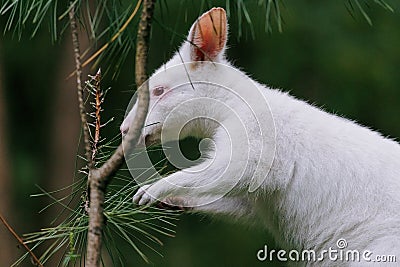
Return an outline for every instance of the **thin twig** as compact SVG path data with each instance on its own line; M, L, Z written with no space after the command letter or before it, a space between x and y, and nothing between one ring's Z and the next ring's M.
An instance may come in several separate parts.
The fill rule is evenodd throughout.
M101 90L100 84L101 80L101 70L99 69L95 76L93 78L94 82L93 89L94 90L95 102L93 103L95 111L95 130L93 139L92 154L92 161L96 163L96 155L98 151L98 145L100 141L101 116L102 107L101 106L103 102L103 93Z
M0 219L4 225L8 230L17 240L27 251L31 256L33 260L39 267L43 267L43 266L40 261L30 248L25 244L23 240L13 229L8 223L1 213L0 214Z
M94 164L92 159L92 155L90 141L90 136L87 122L85 106L84 97L84 93L82 85L82 67L80 53L80 49L77 24L75 14L75 5L69 10L69 17L71 30L73 47L74 53L76 72L76 83L78 94L80 117L83 131L83 135L85 151L85 156L87 161L87 165L89 169L93 168Z
M93 154L91 147L90 138L90 134L86 115L86 111L84 97L84 93L82 85L82 66L80 54L80 46L78 32L77 24L75 14L75 5L71 1L71 6L69 12L69 16L71 31L73 47L75 63L76 84L78 96L80 117L81 121L81 125L83 130L83 134L85 154L88 170L94 168L95 164L92 156ZM89 209L90 189L90 181L88 180L87 184L85 205L85 209Z
M108 184L117 170L121 167L124 159L124 148L129 150L136 144L144 124L148 109L149 96L146 71L147 63L148 46L154 8L155 4L155 0L144 0L141 16L138 28L136 48L136 59L135 63L136 67L135 73L136 77L136 84L138 87L138 109L135 119L123 141L118 147L111 157L99 168L89 168L90 194L89 224L88 235L86 266L91 267L96 267L100 265L102 242L102 232L104 224L104 204L105 192Z
M137 142L146 117L148 110L149 94L146 71L147 67L147 55L149 47L149 41L151 26L151 22L153 15L155 0L145 0L143 4L143 8L140 21L138 26L138 30L136 46L135 77L137 88L138 86L138 107L135 119L123 141L118 147L113 154L98 170L99 174L106 179L104 184L108 184L117 170L119 169L123 162L124 158L124 151L129 152Z

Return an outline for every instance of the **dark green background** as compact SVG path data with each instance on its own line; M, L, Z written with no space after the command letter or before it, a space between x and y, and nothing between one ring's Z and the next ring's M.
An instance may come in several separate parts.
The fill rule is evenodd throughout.
M265 16L264 10L258 8L255 1L247 1L255 35L253 40L249 25L243 19L241 27L242 37L238 37L239 32L237 14L230 18L230 26L228 58L255 79L272 87L289 91L293 95L330 111L359 122L394 138L400 137L400 5L398 1L388 1L396 10L392 14L369 1L371 9L367 9L374 23L371 27L357 11L353 18L346 8L346 1L302 1L286 0L282 8L283 18L283 32L279 34L275 24L272 33L264 32ZM57 158L48 154L52 133L49 129L52 122L56 84L60 82L61 58L65 52L64 42L70 42L68 33L64 40L52 45L47 29L43 28L33 40L24 35L21 41L11 38L10 32L1 37L0 57L3 70L7 110L8 150L12 173L12 184L13 214L7 214L14 218L15 227L20 233L36 230L49 220L49 214L37 214L46 201L42 199L31 199L29 195L38 191L34 184L46 185L48 180L57 181L57 177L50 176L49 167ZM273 242L266 231L237 225L203 216L184 215L178 223L175 238L163 238L164 246L159 249L165 258L150 253L151 259L156 266L241 266L268 265L257 261L256 252L266 244L273 246ZM103 86L112 88L106 100L104 118L115 117L115 121L107 127L103 135L110 138L118 134L119 126L134 88L134 58L132 53L115 81L111 81L111 73L105 74ZM191 24L199 14L200 4L189 0L187 6L180 6L181 1L168 1L169 8L164 10L162 16L158 7L154 18L181 34L186 34ZM170 57L182 40L154 22L150 53L150 71L154 69ZM131 251L127 251L128 266L145 266L142 260ZM224 6L225 1L211 1L210 6ZM76 141L63 140L76 148ZM0 27L6 22L2 18Z

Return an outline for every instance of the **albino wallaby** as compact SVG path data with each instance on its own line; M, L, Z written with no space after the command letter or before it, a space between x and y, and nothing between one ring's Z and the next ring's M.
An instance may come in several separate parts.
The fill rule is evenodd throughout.
M213 8L201 16L192 26L186 41L172 59L159 68L149 79L150 109L140 141L147 144L163 143L191 136L208 139L212 142L207 153L197 165L174 173L151 184L143 185L132 200L139 205L149 205L158 201L210 214L229 216L240 222L260 225L268 229L282 248L300 250L311 249L320 254L329 247L336 248L338 240L345 238L347 250L370 251L370 261L364 258L351 262L336 262L326 259L319 262L302 262L308 266L360 266L377 264L376 255L395 255L398 262L396 266L400 266L400 147L398 143L352 121L331 114L278 90L272 89L256 82L230 64L225 57L228 28L225 10L221 8ZM127 132L137 109L135 104L120 127L123 134Z

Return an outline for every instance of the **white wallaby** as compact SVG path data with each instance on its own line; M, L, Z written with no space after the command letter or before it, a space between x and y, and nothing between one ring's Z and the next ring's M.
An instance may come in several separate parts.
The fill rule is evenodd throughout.
M338 249L336 241L346 239L346 250L370 251L370 263L360 255L360 261L306 261L301 264L309 266L353 266L378 265L376 255L395 255L398 261L384 266L400 266L400 147L398 143L352 121L331 114L278 90L259 84L231 65L225 58L228 27L225 11L221 8L214 8L201 16L192 26L187 40L169 62L160 67L149 79L150 97L150 109L141 138L141 142L148 144L163 143L191 136L206 138L212 142L207 153L197 165L174 173L151 184L143 185L134 196L134 202L140 205L148 205L160 201L173 206L186 207L192 211L227 216L241 222L260 225L268 229L282 248L290 250L314 250L319 256L330 247ZM121 132L126 133L135 116L136 104L121 125ZM252 99L261 100L259 104L251 104ZM255 181L254 190L248 190Z

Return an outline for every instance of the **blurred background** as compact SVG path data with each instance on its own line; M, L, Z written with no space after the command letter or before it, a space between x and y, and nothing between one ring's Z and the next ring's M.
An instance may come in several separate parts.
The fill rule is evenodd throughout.
M255 79L270 86L288 91L293 95L330 111L358 122L393 138L400 138L400 2L392 0L387 2L395 9L394 13L385 10L371 1L365 1L365 6L372 22L372 27L357 10L350 12L348 1L302 1L286 0L281 2L282 33L274 22L271 32L265 31L265 11L259 8L258 1L245 1L252 23L247 23L245 14L232 13L229 19L230 26L228 58L235 64ZM60 40L52 43L48 27L41 27L34 38L24 33L20 39L9 31L0 37L0 211L20 235L48 226L59 211L56 207L40 214L40 210L52 201L46 197L34 198L29 196L40 191L38 186L49 191L65 187L71 183L81 162L75 157L79 151L80 125L74 79L66 79L74 68L71 40L68 29ZM274 244L267 231L235 225L229 222L198 215L183 215L177 223L175 238L161 237L164 246L156 249L164 256L149 255L153 266L244 266L269 265L257 261L256 254L265 244L272 248ZM168 9L157 6L151 38L149 73L170 57L179 46L194 20L211 6L225 6L226 1L168 1ZM103 137L111 139L119 134L119 127L129 101L135 90L134 77L134 56L133 50L128 53L128 60L118 68L120 72L117 77L110 71L105 73L102 84L104 88L111 87L104 106L104 118L116 118L103 130ZM0 266L8 266L24 252L2 224L0 227ZM121 245L121 250L127 254L127 266L148 266L139 257ZM0 28L3 32L8 16L0 16ZM82 34L82 47L87 47L86 36ZM88 67L86 73L96 72ZM279 266L278 262L269 266Z

